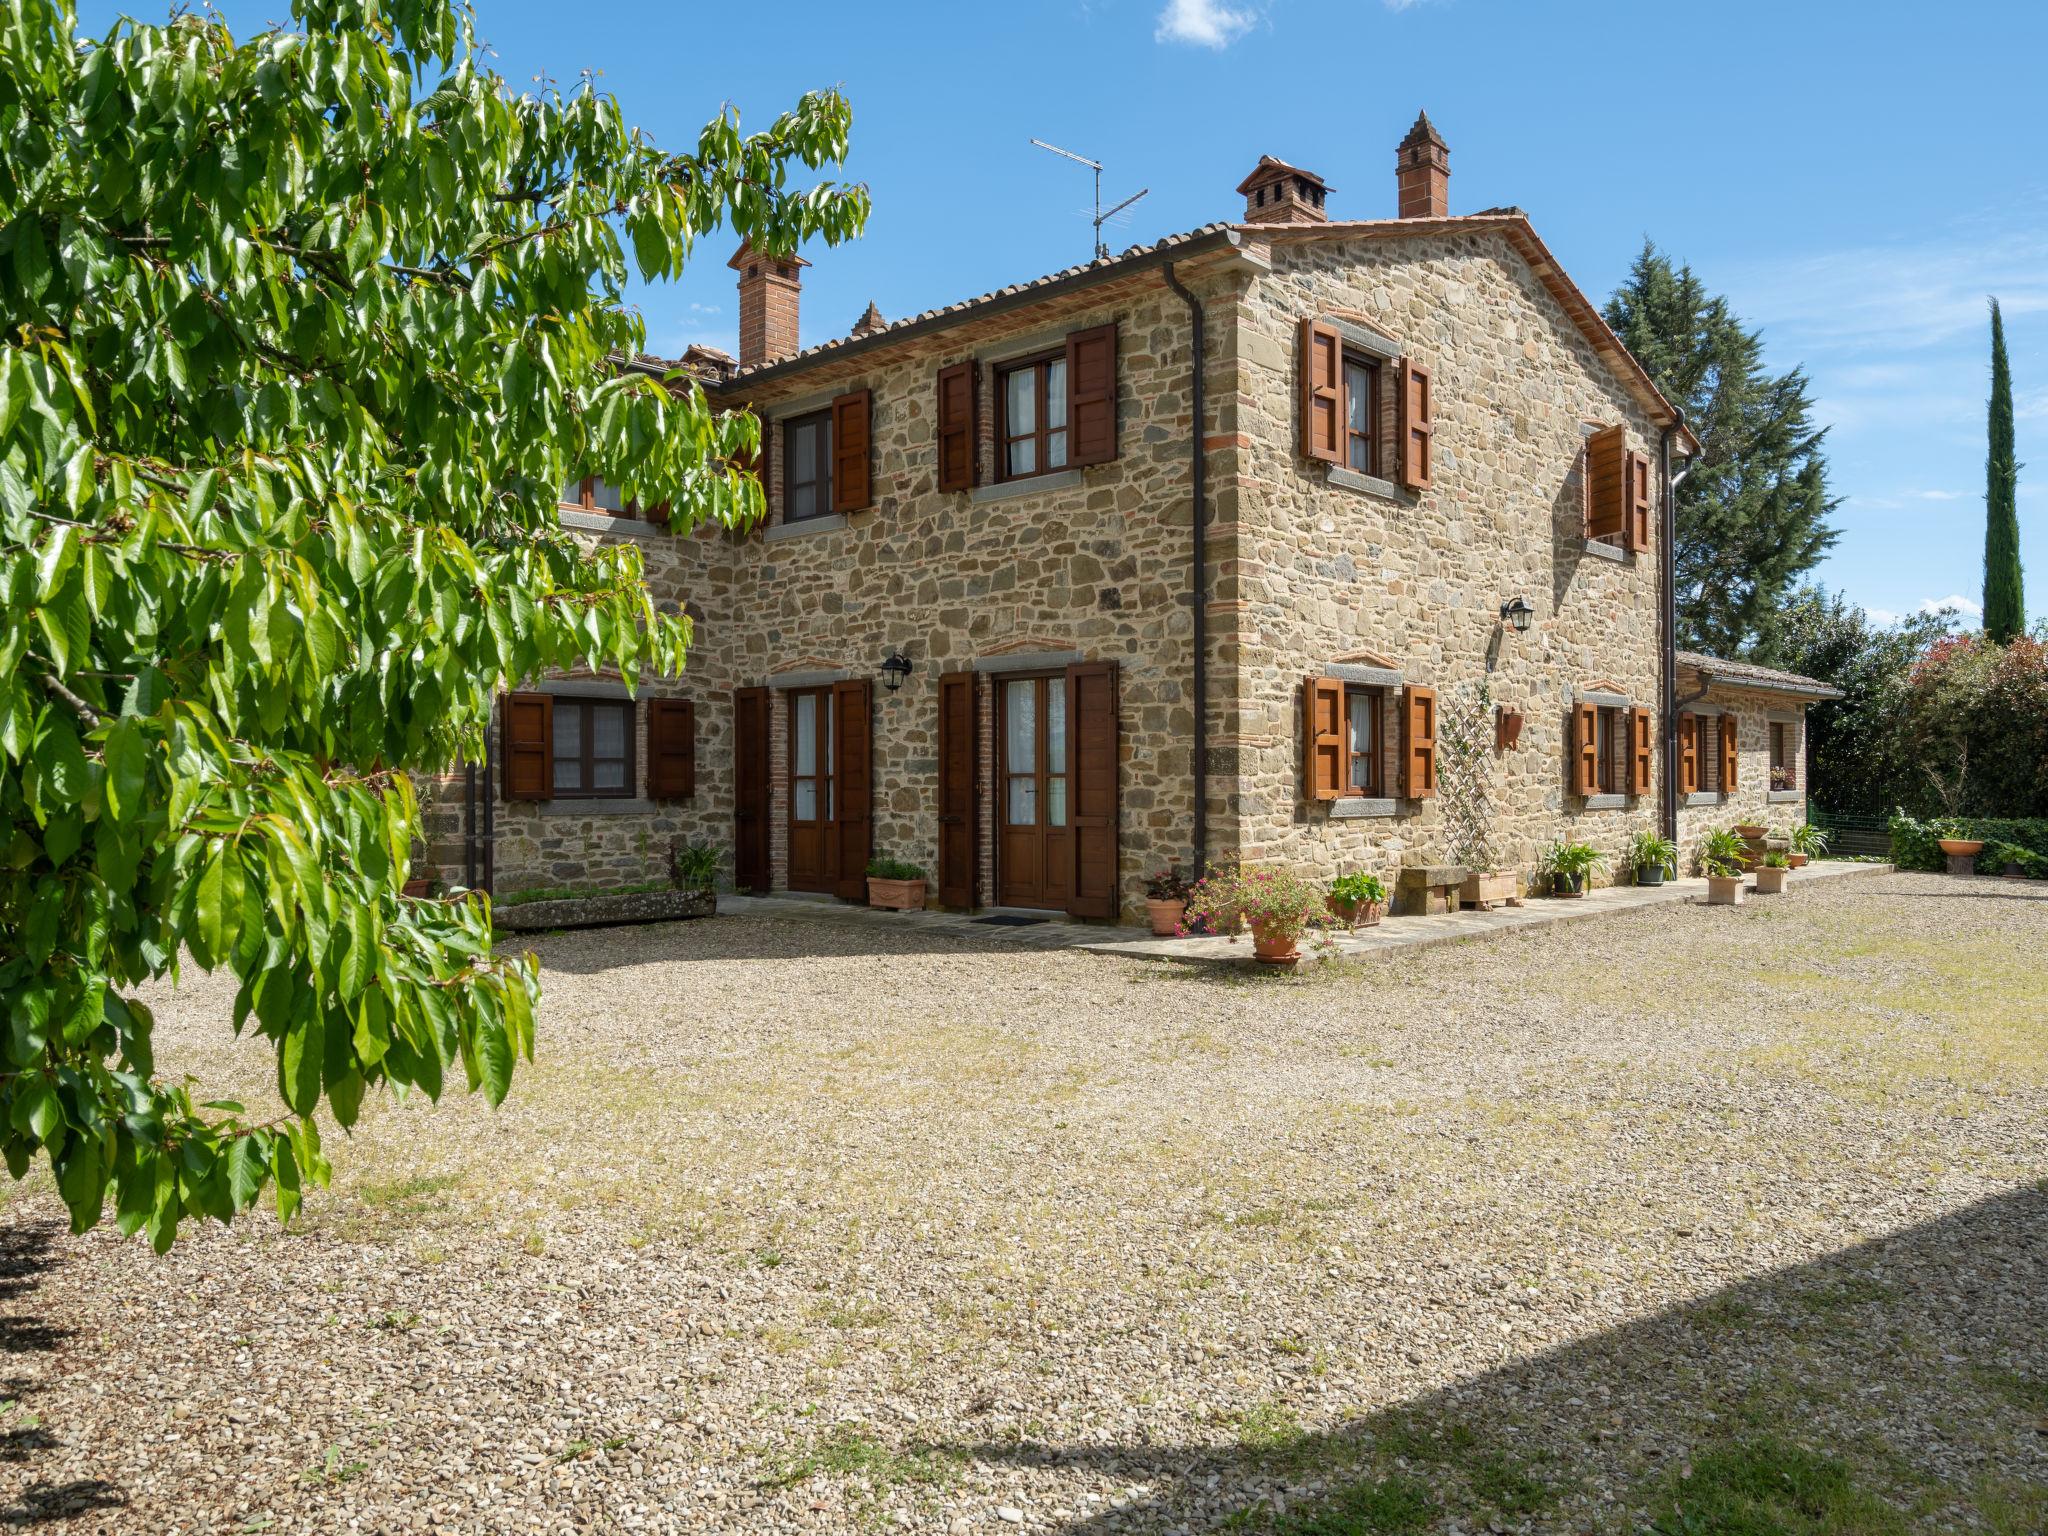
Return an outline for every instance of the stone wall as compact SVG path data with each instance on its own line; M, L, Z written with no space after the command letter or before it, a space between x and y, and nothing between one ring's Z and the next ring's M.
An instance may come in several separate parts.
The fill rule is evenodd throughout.
M1678 820L1681 867L1691 869L1701 839L1710 831L1746 823L1765 825L1773 836L1784 836L1808 819L1803 702L1775 692L1739 689L1719 684L1702 692L1698 675L1682 668L1679 673L1678 708L1704 716L1734 715L1737 719L1737 773L1734 791L1682 796ZM1797 787L1788 792L1771 791L1769 729L1773 721L1784 723L1791 734L1790 755Z
M1551 838L1580 838L1616 855L1635 831L1656 827L1656 795L1597 811L1567 793L1570 708L1576 690L1600 684L1646 706L1657 702L1658 577L1655 551L1613 559L1585 544L1578 478L1586 425L1626 422L1631 447L1656 455L1657 429L1523 262L1499 236L1273 242L1271 273L1248 284L1234 378L1234 557L1217 590L1240 626L1231 671L1229 736L1244 857L1286 861L1328 875L1361 868L1389 881L1403 863L1455 861L1446 799L1400 801L1394 814L1348 819L1302 795L1301 683L1330 662L1379 659L1438 692L1441 717L1479 709L1480 691L1526 715L1519 751L1483 754L1495 864L1527 869ZM1299 322L1329 314L1368 329L1433 370L1435 434L1431 488L1420 493L1343 485L1298 451ZM1536 609L1529 633L1502 630L1499 607L1520 596Z

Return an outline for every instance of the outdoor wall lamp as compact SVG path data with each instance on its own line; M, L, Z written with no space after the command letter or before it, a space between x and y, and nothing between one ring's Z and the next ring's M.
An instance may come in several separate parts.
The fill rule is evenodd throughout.
M888 654L880 665L885 689L892 693L897 692L913 669L913 663L903 651L899 649Z
M1525 598L1518 596L1500 605L1500 620L1518 633L1527 633L1533 621L1534 609Z

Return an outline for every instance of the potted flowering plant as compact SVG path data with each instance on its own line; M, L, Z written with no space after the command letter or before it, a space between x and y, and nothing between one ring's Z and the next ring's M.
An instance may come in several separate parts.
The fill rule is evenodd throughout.
M1791 868L1789 854L1783 851L1773 850L1766 853L1754 871L1754 884L1758 894L1782 894Z
M1192 884L1177 863L1170 863L1167 867L1149 876L1146 882L1147 912L1152 935L1162 937L1172 936L1180 931Z
M1189 925L1200 924L1212 932L1229 932L1234 940L1236 925L1240 920L1252 930L1255 959L1268 965L1291 966L1300 959L1299 939L1327 914L1326 894L1320 885L1287 868L1229 867L1212 873L1193 886L1184 919Z
M1821 828L1811 823L1805 823L1791 831L1789 859L1792 868L1801 868L1811 859L1822 857L1828 849L1829 841L1827 833Z
M1699 862L1708 884L1708 905L1737 905L1743 903L1744 875L1750 856L1746 841L1734 830L1724 828L1709 832L1702 841L1699 853Z
M870 907L904 911L923 910L926 904L926 872L915 864L887 857L875 857L865 866Z
M1354 871L1331 881L1326 899L1329 912L1349 928L1378 925L1384 915L1386 903L1386 888L1378 876Z
M1635 883L1639 886L1660 886L1668 879L1676 876L1678 850L1674 842L1653 832L1642 831L1635 834L1629 847L1627 861L1634 874Z

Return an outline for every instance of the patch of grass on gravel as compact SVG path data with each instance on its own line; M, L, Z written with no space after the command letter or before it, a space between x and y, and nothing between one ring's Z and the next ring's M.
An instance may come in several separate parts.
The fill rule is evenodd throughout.
M772 1460L763 1481L768 1488L787 1489L817 1476L861 1481L869 1493L878 1495L896 1487L943 1487L959 1477L964 1458L951 1448L918 1444L897 1451L855 1426L841 1424L804 1449Z
M1863 1483L1845 1460L1802 1447L1775 1435L1764 1434L1710 1449L1667 1483L1653 1505L1651 1529L1661 1536L1891 1536L1908 1530L1903 1514Z

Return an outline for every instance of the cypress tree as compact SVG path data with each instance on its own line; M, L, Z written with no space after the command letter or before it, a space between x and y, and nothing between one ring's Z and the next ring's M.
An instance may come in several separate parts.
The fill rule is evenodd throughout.
M1764 368L1760 333L1745 328L1723 297L1710 294L1689 267L1678 266L1647 241L1628 277L1607 304L1606 318L1667 397L1682 409L1703 450L1675 495L1675 570L1679 645L1731 658L1767 657L1775 647L1785 608L1801 580L1838 536L1827 520L1839 501L1828 494L1823 444L1826 429L1813 423L1808 379L1799 368L1774 376Z
M1995 297L1991 302L1992 384L1989 405L1987 473L1987 521L1984 559L1983 624L1986 637L2005 645L2023 635L2026 623L2017 513L2017 488L2012 383L1999 305Z

